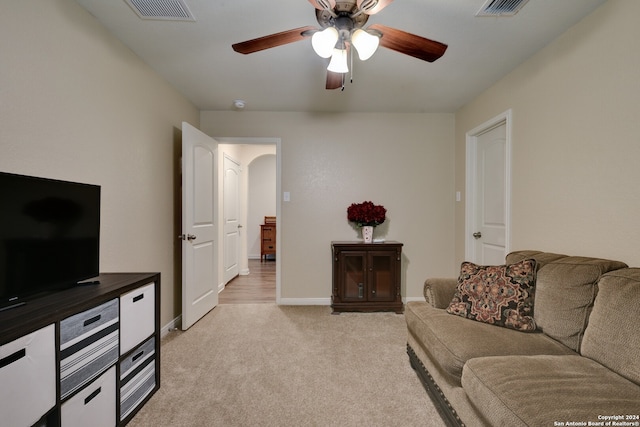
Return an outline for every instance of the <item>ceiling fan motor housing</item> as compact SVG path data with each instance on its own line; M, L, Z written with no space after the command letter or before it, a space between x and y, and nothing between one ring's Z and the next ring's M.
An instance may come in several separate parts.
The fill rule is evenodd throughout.
M353 19L348 16L338 16L334 21L334 25L338 31L340 36L340 40L349 40L351 32L354 28L354 24Z
M366 23L368 21L369 15L362 13L356 15L358 8L355 0L348 0L346 1L336 1L336 6L332 11L316 9L316 17L319 24L322 28L326 28L332 26L336 27L339 31L344 28L340 26L350 25L349 32L353 29L362 28Z

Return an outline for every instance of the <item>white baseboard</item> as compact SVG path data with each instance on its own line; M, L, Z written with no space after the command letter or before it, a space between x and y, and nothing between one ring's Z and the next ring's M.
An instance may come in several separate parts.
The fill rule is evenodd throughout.
M180 315L174 319L166 325L161 329L161 339L165 337L167 335L172 331L180 328L181 326L181 315Z
M327 306L331 305L331 298L282 298L276 303L279 305L327 305ZM426 301L422 295L418 297L403 297L403 304L411 301Z
M280 298L277 302L278 305L324 305L328 306L332 303L330 298Z

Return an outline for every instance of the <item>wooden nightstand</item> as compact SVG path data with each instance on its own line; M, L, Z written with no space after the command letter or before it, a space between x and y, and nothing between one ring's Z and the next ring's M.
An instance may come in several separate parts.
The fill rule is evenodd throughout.
M266 260L267 255L276 255L276 216L265 216L264 223L263 225L260 225L261 229L261 261Z

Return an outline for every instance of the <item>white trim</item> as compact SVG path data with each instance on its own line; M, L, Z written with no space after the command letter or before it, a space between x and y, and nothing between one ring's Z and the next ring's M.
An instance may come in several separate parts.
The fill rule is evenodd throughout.
M331 298L281 298L279 305L314 305L331 306ZM414 301L423 302L426 300L422 295L417 297L402 297L403 303Z
M331 305L331 298L279 298L277 305L318 305L327 306Z
M276 193L277 197L276 204L276 241L279 252L276 256L276 303L279 304L282 302L281 291L281 263L283 250L282 229L282 189L281 171L282 159L281 139L278 137L276 144Z
M505 255L510 252L511 242L511 183L512 177L511 173L512 153L512 110L510 109L503 113L472 129L472 130L466 133L466 176L465 191L466 195L465 200L465 260L475 261L474 241L472 235L473 231L474 219L476 217L475 194L475 188L473 180L476 174L477 140L478 136L487 131L505 122L506 143L505 144L505 178L506 178L505 189Z
M239 144L258 145L277 145L281 142L281 138L269 137L213 137L221 143Z
M180 329L182 319L182 315L180 315L174 319L167 324L161 329L161 333L160 335L161 339L165 338L171 331Z
M474 202L475 198L475 188L473 179L477 174L476 161L477 154L476 145L477 137L467 133L466 138L466 163L465 202L465 260L475 260L475 250L474 243L469 236L473 233L474 219L476 215L476 207Z

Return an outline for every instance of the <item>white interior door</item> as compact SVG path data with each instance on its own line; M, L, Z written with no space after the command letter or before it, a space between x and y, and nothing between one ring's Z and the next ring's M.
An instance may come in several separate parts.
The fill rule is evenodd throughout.
M471 154L467 172L472 177L469 187L471 198L471 209L467 211L468 219L467 235L468 248L467 259L479 264L490 265L503 264L508 250L509 200L509 161L507 137L507 123L505 119L475 134L467 147Z
M188 123L182 122L182 233L181 237L182 241L182 329L186 330L218 304L216 236L216 211L217 203L216 178L217 142Z
M224 217L223 221L224 243L223 245L224 251L223 261L224 265L224 283L227 283L239 274L240 254L240 233L242 226L240 222L240 166L238 162L226 155L223 160L223 207Z

